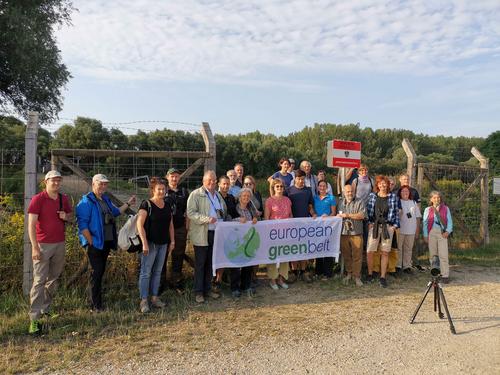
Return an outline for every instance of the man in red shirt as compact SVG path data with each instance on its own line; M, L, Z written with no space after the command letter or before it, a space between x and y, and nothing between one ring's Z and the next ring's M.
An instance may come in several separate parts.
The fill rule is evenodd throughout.
M65 222L69 220L72 209L67 196L60 193L62 177L58 171L52 170L47 173L44 180L45 190L34 196L31 201L28 210L28 226L29 236L32 247L33 273L33 283L30 295L30 308L29 315L30 319L29 334L36 334L40 332L41 328L39 319L44 315L50 315L49 308L56 290L58 278L63 270L65 254Z

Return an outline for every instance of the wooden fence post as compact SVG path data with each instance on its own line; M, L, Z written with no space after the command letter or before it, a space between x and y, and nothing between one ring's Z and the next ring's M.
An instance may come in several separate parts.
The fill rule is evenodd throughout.
M481 169L483 175L481 179L481 212L480 231L480 235L485 245L489 244L488 212L489 208L489 192L488 188L489 168L489 159L483 156L477 148L473 147L471 150L471 152L475 158L479 160Z
M23 269L23 294L28 295L30 291L33 279L32 264L32 251L28 233L28 209L32 196L36 194L37 184L37 146L38 124L39 121L37 112L29 112L25 136L25 165L24 188L24 246Z
M216 145L214 137L212 133L209 125L207 122L203 122L201 132L205 145L205 151L211 155L211 158L205 160L204 171L211 170L216 171Z
M409 141L409 140L405 138L402 142L402 146L406 154L407 158L407 173L409 177L409 182L410 186L415 186L416 176L416 168L417 156L413 147Z

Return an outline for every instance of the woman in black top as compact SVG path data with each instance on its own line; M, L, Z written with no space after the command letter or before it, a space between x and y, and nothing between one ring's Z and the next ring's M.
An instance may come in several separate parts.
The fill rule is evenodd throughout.
M142 242L141 267L139 281L140 299L141 297L140 308L141 312L145 313L150 311L148 299L151 292L151 307L164 308L165 304L159 300L158 293L162 268L167 252L167 244L170 251L175 247L174 228L172 217L171 206L165 202L166 182L158 177L152 177L150 184L150 188L151 198L147 201L143 201L138 212L137 225L137 229Z

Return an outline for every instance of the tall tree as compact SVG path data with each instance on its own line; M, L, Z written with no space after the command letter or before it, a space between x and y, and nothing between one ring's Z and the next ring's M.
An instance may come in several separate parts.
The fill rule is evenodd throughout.
M66 67L61 61L60 52L56 44L54 33L55 27L70 23L70 14L73 9L71 3L67 0L0 0L0 108L14 107L19 113L24 114L31 110L39 112L42 123L55 119L62 106L62 99L61 90L68 81L70 74Z

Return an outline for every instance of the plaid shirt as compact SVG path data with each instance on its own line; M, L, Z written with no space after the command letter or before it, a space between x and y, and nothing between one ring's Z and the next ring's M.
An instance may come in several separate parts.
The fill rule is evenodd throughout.
M399 199L396 194L391 192L388 196L388 203L389 209L388 214L386 219L387 223L396 227L400 228L400 222L398 206L399 206ZM367 204L368 222L373 224L375 221L375 206L377 195L376 193L370 193Z

